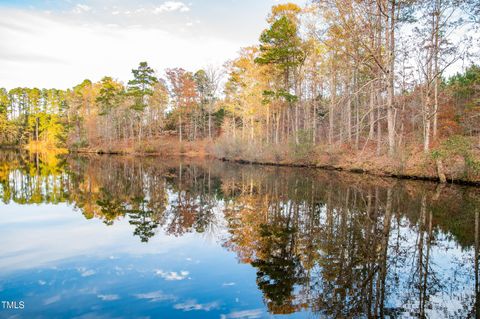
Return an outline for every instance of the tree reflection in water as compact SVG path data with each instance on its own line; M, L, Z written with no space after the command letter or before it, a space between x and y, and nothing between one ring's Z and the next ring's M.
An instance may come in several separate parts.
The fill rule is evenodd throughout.
M480 192L478 188L443 186L427 183L380 179L366 176L302 169L244 166L213 161L185 161L181 163L173 159L114 157L69 157L63 160L53 157L3 152L0 159L0 196L4 202L28 204L65 202L75 206L87 219L97 218L113 228L117 220L127 219L133 229L133 235L146 242L160 231L177 237L192 232L202 233L221 242L225 248L236 253L238 260L255 268L257 273L257 286L263 293L265 305L272 314L288 314L304 310L328 317L476 317L479 313L479 289L478 277Z

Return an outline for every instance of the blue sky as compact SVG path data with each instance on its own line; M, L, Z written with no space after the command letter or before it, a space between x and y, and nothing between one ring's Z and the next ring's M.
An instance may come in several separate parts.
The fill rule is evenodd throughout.
M86 78L96 81L106 74L124 81L129 79L131 70L139 61L146 60L161 74L164 68L180 66L192 70L211 65L220 66L227 60L234 58L240 47L257 43L260 32L266 27L265 19L272 5L279 4L277 0L163 0L157 1L143 0L137 1L115 0L62 0L58 1L48 0L34 1L30 0L0 1L0 87L30 86L68 88ZM304 4L306 0L293 0L299 4Z

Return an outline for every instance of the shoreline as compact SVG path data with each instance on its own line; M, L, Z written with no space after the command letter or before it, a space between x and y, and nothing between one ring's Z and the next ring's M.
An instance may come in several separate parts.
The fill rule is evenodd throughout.
M197 152L193 151L185 152L161 153L153 152L149 153L143 152L116 151L92 150L83 149L81 150L70 151L70 154L116 155L123 156L150 157L169 157L210 158L226 162L264 166L283 167L292 167L318 169L322 170L347 172L357 174L362 174L379 177L383 177L407 180L414 180L434 182L440 184L451 184L467 186L480 187L480 180L471 180L462 178L454 179L447 177L447 183L441 183L440 178L432 174L419 174L397 173L380 166L374 166L373 169L369 169L355 165L341 164L326 164L304 163L284 162L258 161L242 159L234 159L223 157L219 157L205 151Z
M257 165L279 167L293 167L317 169L333 171L340 171L371 176L410 180L428 181L440 184L452 184L477 187L480 187L480 179L477 175L473 178L466 178L460 177L452 178L452 174L447 174L446 183L442 183L432 164L426 161L412 164L407 163L404 168L399 168L397 162L390 162L388 158L374 156L362 158L356 156L342 157L338 154L333 154L323 153L312 159L301 162L292 160L286 160L277 162L269 159L261 160L251 160L244 158L231 158L214 155L211 149L211 142L195 144L191 143L182 145L174 144L167 144L149 151L142 151L138 148L130 147L107 148L103 147L93 148L84 148L72 150L68 150L68 154L112 155L123 156L146 157L175 157L198 158L209 158L232 163ZM15 151L23 148L12 146L14 147L0 147L0 150Z
M307 168L332 171L346 172L356 174L360 174L385 178L391 178L403 180L413 180L434 182L438 184L445 185L450 184L467 186L480 187L480 181L476 181L461 179L447 179L447 183L441 183L439 177L428 176L401 174L392 173L388 172L380 173L375 172L361 168L352 168L342 167L341 165L315 164L306 164L284 163L263 162L238 159L217 158L213 156L213 158L223 161L241 164L247 164L263 166L286 167L290 167Z

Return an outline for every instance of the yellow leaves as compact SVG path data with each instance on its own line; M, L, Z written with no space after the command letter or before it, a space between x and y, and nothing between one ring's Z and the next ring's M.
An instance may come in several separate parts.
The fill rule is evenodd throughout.
M272 68L267 65L259 65L254 61L259 52L258 47L248 47L242 49L238 58L230 63L229 68L230 77L226 87L226 101L225 105L228 111L238 116L252 116L256 114L261 115L264 108L262 104L263 96L263 92L269 88L269 80L272 75Z
M298 16L302 11L302 9L297 5L293 3L288 3L284 4L280 4L272 7L271 13L268 18L267 21L270 23L272 23L280 17L285 16L291 20L292 21L298 22Z
M255 256L261 253L259 249L260 233L262 224L266 223L265 215L268 209L268 205L266 201L263 201L263 197L245 194L238 197L229 205L232 205L231 209L226 209L225 212L226 218L229 224L229 231L231 235L230 239L224 245L231 250L236 252L240 260L244 262L251 262Z
M17 161L14 162L0 161L0 182L7 182L11 171L12 170L19 165Z
M302 10L299 6L293 3L287 3L285 4L280 4L272 7L272 14L286 14L291 12L294 13L300 13Z
M39 141L30 141L24 148L32 153L39 153L44 154L48 157L46 158L52 159L57 155L63 154L67 154L68 150L64 148L62 148L56 147L52 141L48 140L45 141L41 140Z

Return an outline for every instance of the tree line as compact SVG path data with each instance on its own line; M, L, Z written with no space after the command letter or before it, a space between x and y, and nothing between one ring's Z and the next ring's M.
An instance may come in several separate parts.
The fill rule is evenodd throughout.
M87 80L69 90L15 88L11 90L0 89L0 143L10 145L30 143L63 144L70 148L87 147L99 143L110 144L121 141L139 142L175 132L180 141L219 137L218 150L225 156L239 154L254 156L259 150L274 153L283 147L303 157L318 145L330 147L343 146L353 150L364 150L393 156L406 151L411 146L420 146L426 154L441 141L458 135L470 144L477 139L480 146L480 70L478 65L472 64L456 75L446 78L446 72L461 61L475 61L475 43L478 39L478 3L474 1L438 0L371 0L365 1L329 0L313 1L303 8L291 3L275 5L267 18L268 26L259 36L259 44L241 49L237 58L226 63L223 69L210 68L193 72L178 68L167 69L160 78L145 61L132 71L132 79L125 84L108 76L95 83ZM459 33L466 36L458 41Z
M164 78L157 77L154 70L145 62L141 62L137 68L132 70L133 78L126 84L107 76L95 83L88 79L68 90L26 88L0 89L0 143L4 145L26 144L30 142L39 142L49 146L87 147L93 143L126 140L142 140L156 138L166 131L178 131L179 139L195 140L201 138L211 138L217 134L219 113L217 108L220 79L220 72L212 68L191 73L181 68L167 69Z

